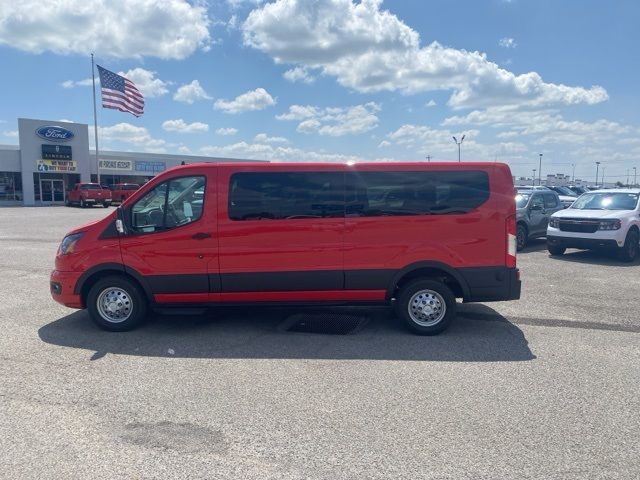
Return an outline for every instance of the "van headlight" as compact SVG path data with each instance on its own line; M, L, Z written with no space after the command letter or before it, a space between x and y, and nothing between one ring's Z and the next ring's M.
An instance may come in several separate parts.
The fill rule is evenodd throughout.
M601 230L619 230L621 227L621 221L620 219L616 219L614 220L607 220L601 221L600 220L598 229Z
M74 252L76 244L79 240L85 233L74 233L76 234L67 235L62 241L58 250L58 255L64 255L69 254Z
M549 221L549 226L553 228L559 228L559 218L553 217L551 217Z

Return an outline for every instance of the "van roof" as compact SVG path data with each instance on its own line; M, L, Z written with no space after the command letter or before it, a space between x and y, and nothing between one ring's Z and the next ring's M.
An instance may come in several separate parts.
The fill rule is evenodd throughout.
M493 167L508 167L507 163L495 162L450 162L398 161L384 161L352 162L269 162L245 160L230 162L199 162L176 166L167 170L172 170L199 167L212 168L220 166L236 167L249 165L254 166L263 166L268 165L281 167L306 166L312 167L345 166L371 167L382 166L409 167L423 167L427 166L434 167L449 167L465 169L476 168L487 169Z

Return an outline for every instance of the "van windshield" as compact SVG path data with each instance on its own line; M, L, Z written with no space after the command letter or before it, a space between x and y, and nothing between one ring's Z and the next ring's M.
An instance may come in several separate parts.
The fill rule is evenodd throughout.
M598 193L597 192L584 194L578 198L571 207L572 209L591 210L634 210L638 201L638 194L630 193Z

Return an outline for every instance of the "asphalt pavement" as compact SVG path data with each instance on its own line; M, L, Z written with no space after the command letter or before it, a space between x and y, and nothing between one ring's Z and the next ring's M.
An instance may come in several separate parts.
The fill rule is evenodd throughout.
M134 332L110 333L96 329L85 312L64 308L50 299L48 279L57 245L69 228L105 215L105 209L44 208L0 208L0 478L57 478L360 479L636 479L640 477L640 318L637 299L640 291L640 263L622 264L610 256L573 250L561 258L549 258L543 241L536 241L517 257L523 280L522 300L515 302L460 305L460 317L448 331L438 337L417 337L404 330L386 309L335 309L331 311L368 318L365 327L350 336L286 332L282 327L299 309L263 308L214 310L204 316L156 315Z

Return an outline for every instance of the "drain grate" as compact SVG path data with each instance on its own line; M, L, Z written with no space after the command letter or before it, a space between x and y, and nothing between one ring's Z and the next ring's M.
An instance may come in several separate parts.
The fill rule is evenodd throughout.
M305 313L292 315L285 321L284 330L291 332L324 334L335 335L346 335L355 333L362 329L368 321L368 317L347 314L335 313Z

